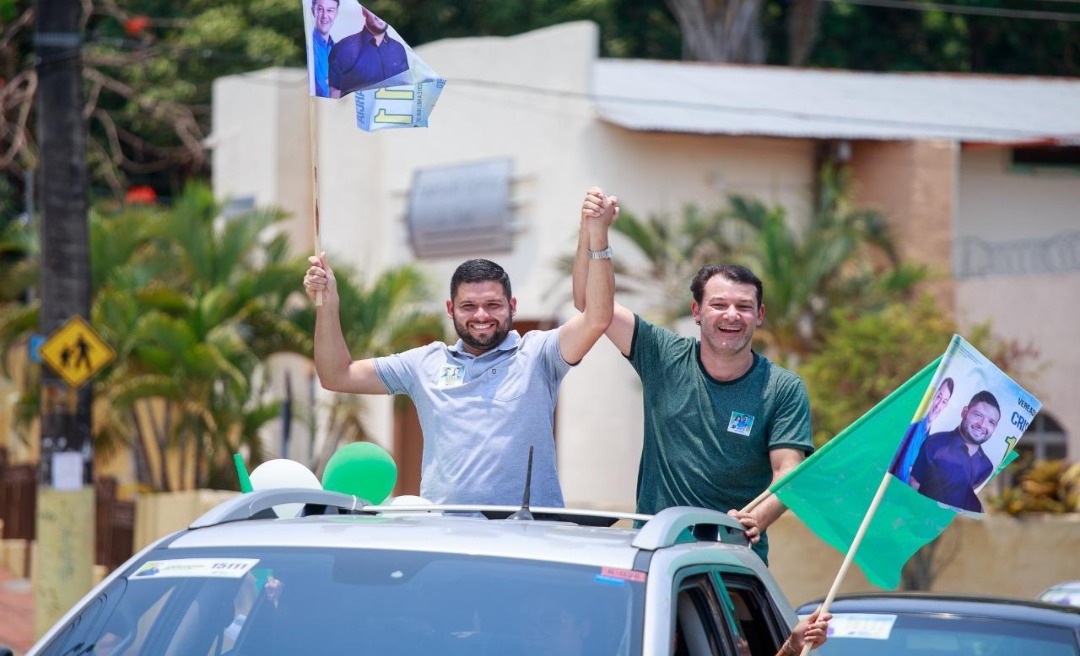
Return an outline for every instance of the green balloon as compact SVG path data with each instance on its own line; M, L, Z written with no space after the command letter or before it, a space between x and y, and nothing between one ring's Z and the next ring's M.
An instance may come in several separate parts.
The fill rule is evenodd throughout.
M328 461L323 474L322 483L324 489L356 496L374 504L380 504L389 496L396 482L397 474L397 467L391 455L376 444L368 442L355 442L340 448Z

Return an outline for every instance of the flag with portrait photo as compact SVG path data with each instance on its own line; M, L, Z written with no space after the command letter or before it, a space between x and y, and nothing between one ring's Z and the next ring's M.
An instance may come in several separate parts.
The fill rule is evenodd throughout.
M339 98L354 94L357 126L367 131L403 127L426 127L431 113L445 83L404 41L393 27L357 0L300 0L305 18L309 94L316 97Z
M909 480L900 480L924 496L969 515L982 515L983 507L977 496L1008 454L1013 452L1017 443L1041 408L1041 403L959 335L954 335L928 387L910 428L922 422L929 422L925 438L913 456ZM901 461L906 454L898 450L893 463ZM901 449L914 445L901 445Z
M923 414L929 395L946 375L954 375L960 396L954 395L958 406L963 405L963 394L985 386L998 390L1004 401L1006 389L1018 394L1001 405L1001 421L992 443L987 448L995 465L990 480L1017 456L1013 448L1041 405L1023 391L959 336L954 337L946 353L916 374L769 489L818 537L844 554L855 548L854 561L873 585L892 590L899 586L903 565L923 546L938 537L961 510L928 497L897 480L889 471L910 424ZM941 414L941 426L954 425L961 409L955 406L954 413ZM859 542L855 539L868 515L869 521ZM977 518L981 514L964 512Z

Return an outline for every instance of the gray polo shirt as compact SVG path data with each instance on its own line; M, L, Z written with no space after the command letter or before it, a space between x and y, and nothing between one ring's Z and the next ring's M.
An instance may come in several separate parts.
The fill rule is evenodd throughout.
M561 507L565 504L557 476L553 432L554 411L559 384L570 368L559 352L558 329L546 331L531 331L522 336L513 330L497 348L476 357L466 352L460 340L453 346L438 342L390 356L374 359L376 371L390 394L407 394L416 406L424 438L420 495L436 503L519 505L523 497L529 446L534 446L531 505Z

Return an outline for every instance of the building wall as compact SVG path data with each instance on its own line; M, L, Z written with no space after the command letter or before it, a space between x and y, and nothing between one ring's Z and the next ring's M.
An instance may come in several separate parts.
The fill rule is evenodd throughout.
M902 257L911 262L929 267L935 277L926 284L927 291L934 297L942 311L952 314L955 308L955 289L950 273L956 182L959 150L953 142L906 142L858 142L853 145L851 162L855 205L879 209L888 216Z
M310 217L312 212L311 157L308 114L307 79L305 70L276 68L215 80L213 91L212 123L213 131L208 143L212 150L213 185L216 196L223 201L249 199L258 207L277 206L297 218L284 226L292 243L303 252L310 250L313 238Z
M1080 391L1074 379L1080 370L1080 348L1076 329L1080 311L1080 172L1044 170L1021 172L1010 169L1008 148L964 150L961 158L952 273L957 277L957 314L961 327L990 322L995 336L1038 350L1036 365L1019 381L1043 402L1043 412L1054 418L1069 437L1068 451L1071 459L1080 458Z
M1080 368L1080 346L1076 344L1074 326L1080 312L1080 191L1080 175L1075 171L1017 171L1009 168L1009 148L960 148L952 142L857 142L851 150L857 204L879 208L888 214L905 258L929 266L936 279L927 286L942 308L953 315L962 334L969 334L976 325L989 323L995 336L1038 351L1037 357L1017 379L1044 403L1043 412L1053 417L1069 437L1068 453L1073 460L1080 454L1080 400L1070 380Z
M1080 518L1076 515L1028 515L1020 518L993 513L980 521L959 517L942 533L934 563L939 573L931 589L936 592L996 595L1033 598L1050 586L1063 581L1080 578L1080 564L1075 557L1076 546L1080 540ZM798 518L789 513L782 516L769 530L770 542L769 567L794 606L825 597L833 584L845 556L814 536ZM869 583L858 566L852 565L838 590L842 593L878 591L877 587Z

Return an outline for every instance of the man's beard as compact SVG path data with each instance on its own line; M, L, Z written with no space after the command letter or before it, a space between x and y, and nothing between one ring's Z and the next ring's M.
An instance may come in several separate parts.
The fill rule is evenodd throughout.
M496 323L496 327L490 338L479 339L471 335L465 325L454 319L454 327L460 339L467 345L478 350L488 350L500 344L506 337L512 328L512 319L508 319L505 323Z
M367 20L364 25L368 31L374 35L377 35L386 33L388 28L388 24L381 21Z

